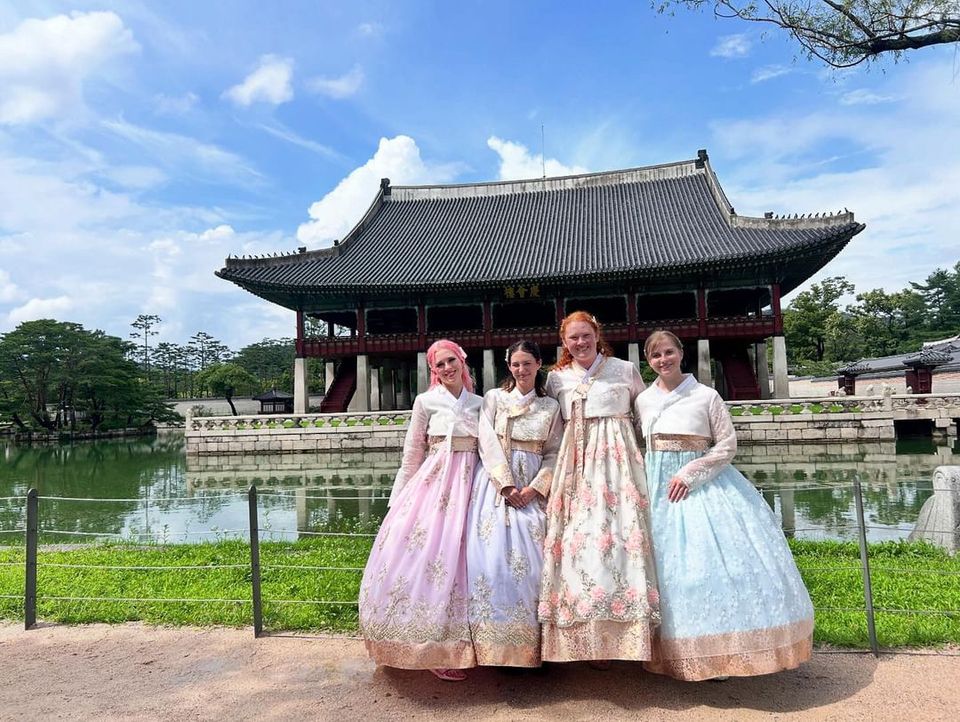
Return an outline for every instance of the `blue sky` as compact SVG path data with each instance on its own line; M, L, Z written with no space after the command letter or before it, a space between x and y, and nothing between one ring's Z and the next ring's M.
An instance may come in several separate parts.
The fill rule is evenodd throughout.
M788 38L741 22L686 11L660 16L644 2L563 3L538 2L14 2L0 6L0 334L26 320L52 316L125 337L139 312L162 316L161 340L180 342L202 329L235 348L264 338L294 335L293 315L212 276L226 255L327 246L355 223L386 175L396 184L478 181L540 176L541 123L548 175L605 170L688 159L706 147L725 191L741 214L824 212L848 207L869 226L821 275L845 274L860 289L896 290L960 259L960 63L953 48L933 48L910 55L908 62L837 72L799 58Z

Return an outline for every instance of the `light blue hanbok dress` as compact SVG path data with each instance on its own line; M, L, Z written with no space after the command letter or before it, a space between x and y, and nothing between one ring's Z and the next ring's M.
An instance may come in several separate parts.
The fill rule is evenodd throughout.
M730 464L736 451L736 435L729 412L718 393L689 375L670 393L654 383L636 399L636 409L646 441L646 466L651 505L651 522L661 604L661 625L656 638L654 659L644 666L651 671L690 681L717 677L761 675L797 667L812 656L813 607L776 517L753 485ZM668 484L676 476L691 488L687 498L676 503L668 500Z
M478 665L535 667L541 664L541 629L537 616L541 582L545 528L544 501L549 492L563 429L558 403L550 397L538 397L533 390L525 396L516 390L493 389L485 395L480 421L479 444L483 468L477 473L469 508L466 532L466 550L469 597L469 625ZM501 491L510 486L522 489L529 485L541 494L520 510L506 504Z

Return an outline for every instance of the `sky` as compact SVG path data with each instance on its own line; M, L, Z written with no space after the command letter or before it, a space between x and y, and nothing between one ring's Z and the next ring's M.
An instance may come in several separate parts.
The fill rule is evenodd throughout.
M839 71L805 60L784 34L706 13L657 14L644 0L573 3L510 0L301 2L18 2L0 4L0 334L38 317L72 321L125 338L139 313L161 316L158 340L182 343L201 329L235 349L260 340L295 335L294 315L213 276L228 254L262 254L328 246L354 225L377 193L382 176L399 185L497 180L598 171L686 160L705 147L729 200L741 215L812 213L850 209L868 228L815 278L843 274L861 291L879 287L892 292L960 261L960 53L952 47L924 49L901 61Z

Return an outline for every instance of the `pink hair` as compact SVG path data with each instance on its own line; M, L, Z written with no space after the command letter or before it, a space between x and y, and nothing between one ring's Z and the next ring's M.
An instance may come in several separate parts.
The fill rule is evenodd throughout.
M462 364L461 379L463 386L468 392L472 393L474 389L473 383L465 351L456 343L446 339L440 339L432 344L428 349L426 355L428 365L430 369L430 386L431 388L442 383L435 368L436 354L443 350L450 351Z

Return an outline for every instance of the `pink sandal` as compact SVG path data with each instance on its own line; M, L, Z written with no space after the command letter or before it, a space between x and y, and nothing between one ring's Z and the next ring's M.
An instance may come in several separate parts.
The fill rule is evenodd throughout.
M434 668L429 670L436 677L444 681L463 681L467 679L467 675L464 671L457 669Z

